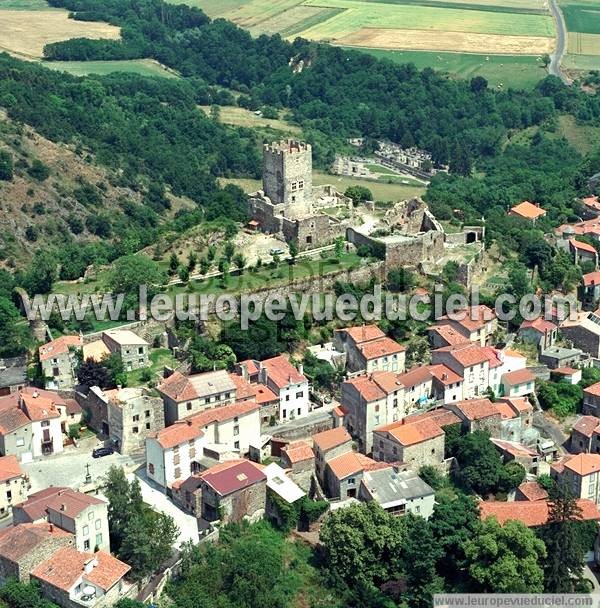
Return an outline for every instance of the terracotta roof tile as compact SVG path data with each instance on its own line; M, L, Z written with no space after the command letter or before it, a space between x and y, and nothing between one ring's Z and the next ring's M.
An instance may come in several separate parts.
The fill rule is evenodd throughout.
M564 468L568 469L580 476L586 476L596 472L600 471L600 454L589 454L583 453L567 458L564 462Z
M482 520L491 517L495 517L501 525L510 520L516 520L521 522L528 527L540 526L544 524L548 521L549 511L549 502L545 500L538 500L536 501L522 501L502 502L498 501L490 502L486 501L479 504L480 510L480 517ZM576 504L582 509L581 520L596 520L600 519L600 513L595 505L591 500L579 499Z
M278 401L279 397L265 385L259 383L255 385L256 392L255 395L255 399L258 404L261 405Z
M600 271L596 271L588 273L583 275L583 284L587 287L596 285L600 285Z
M521 324L519 329L533 329L543 334L547 332L551 332L557 329L557 326L553 323L540 317L532 320L524 320Z
M517 442L498 439L494 438L490 438L490 441L502 451L515 457L536 457L538 452L524 445Z
M518 486L518 489L523 496L524 496L526 500L531 501L546 500L548 497L548 493L538 482L534 481L530 481L528 482L524 482Z
M32 572L32 576L66 592L70 591L80 578L93 584L107 591L120 581L131 569L128 565L105 552L99 551L94 554L80 552L70 547L63 547L47 560L38 565ZM85 573L84 569L89 560L94 560L96 564L89 573Z
M557 374L567 376L572 376L580 372L580 370L575 368L567 367L561 367L551 370L552 375L553 374Z
M510 213L517 215L526 219L532 220L545 215L547 212L536 205L528 201L524 201L514 206L510 209Z
M452 370L446 366L442 364L435 364L427 366L430 374L443 384L446 385L463 382L463 377L456 373Z
M226 468L218 468L212 467L202 474L202 480L218 493L222 496L226 496L234 492L239 491L262 481L266 481L266 476L258 466L254 463L247 460L242 461Z
M477 306L472 306L447 316L443 317L444 320L450 321L458 324L470 333L478 330L482 328L490 321L496 318L495 312L487 306L483 305L479 305Z
M18 460L16 456L12 455L8 455L6 456L0 457L0 483L18 477L20 477L23 473Z
M469 342L469 340L450 325L436 325L428 328L428 332L437 334L441 338L445 341L447 345L455 345L464 344Z
M444 435L444 432L438 424L432 419L424 419L406 424L402 422L397 422L375 429L376 432L385 432L392 436L399 444L406 447L434 439L435 438Z
M513 419L517 417L517 413L512 409L508 403L499 401L494 404L497 410L500 412L502 420Z
M352 440L352 439L345 427L339 427L320 432L312 436L313 442L321 451L325 451L341 445Z
M277 388L281 390L291 384L298 384L307 382L306 377L302 374L290 363L288 359L281 355L261 362L261 368L266 369L268 375L268 379L274 383Z
M163 382L157 386L157 390L177 402L187 401L197 399L198 395L188 378L179 372L175 371L167 378Z
M594 432L600 423L600 419L594 416L581 416L572 427L574 430L588 437L588 438L592 436Z
M367 342L358 345L358 348L366 360L371 360L403 352L407 349L389 337L385 337L380 339Z
M499 412L493 403L487 398L466 400L455 403L454 406L462 412L467 420L472 421L486 418L494 416L499 416Z
M469 367L489 361L489 355L484 348L476 344L469 343L464 345L442 347L433 351L433 353L448 353L464 368Z
M421 384L425 384L432 381L432 374L428 366L417 366L398 376L398 379L407 389Z
M461 419L452 411L443 407L433 409L423 413L415 414L410 415L404 418L405 423L411 423L422 420L432 420L437 423L441 427L448 426L461 423Z
M337 479L341 480L365 470L372 470L380 468L389 468L391 465L382 462L378 462L357 452L350 452L332 459L327 463L331 471Z
M593 254L597 254L597 250L594 246L584 242L572 238L568 240L572 247L581 251L585 251Z
M593 396L600 396L600 382L593 384L584 389L584 393Z
M596 210L600 210L600 202L598 196L591 196L582 199L582 203L587 206L591 208Z
M336 331L344 332L357 344L385 337L386 335L380 328L375 325L363 325L352 327L344 328Z
M524 412L533 412L533 407L527 397L515 397L509 398L505 397L500 399L495 403L503 402L509 405L514 411L520 415Z
M105 501L90 495L65 487L49 487L30 495L26 501L14 506L25 514L32 523L45 518L48 511L53 511L61 514L65 517L74 518L90 506L102 504L106 504Z
M39 358L41 362L69 352L69 347L80 348L83 346L83 340L81 336L67 335L58 338L39 347Z
M256 387L243 378L243 377L236 374L230 373L229 375L234 384L236 388L236 400L245 400L256 396Z
M368 374L359 375L344 382L345 384L353 386L365 401L369 402L384 398L387 394L391 394L395 391L403 389L403 384L400 379L400 375L394 372L380 371L376 371Z
M0 556L13 561L19 561L25 556L34 550L48 539L59 538L66 538L70 537L74 539L73 535L57 527L47 523L24 523L15 525L0 530Z
M514 386L531 382L535 382L536 378L534 374L528 369L524 368L525 369L517 370L506 373L502 375L502 381Z
M315 456L311 447L305 441L295 441L283 447L282 450L285 454L289 462L293 464L307 460L313 459Z

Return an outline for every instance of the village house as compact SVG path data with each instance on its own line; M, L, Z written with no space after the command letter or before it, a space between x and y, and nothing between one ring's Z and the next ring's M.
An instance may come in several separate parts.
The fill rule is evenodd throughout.
M535 389L535 383L536 377L528 368L506 373L502 375L502 391L500 395L510 397L521 397L532 394Z
M163 398L165 423L168 426L184 418L207 409L235 402L237 389L231 373L230 375L225 369L186 376L177 371L172 373L155 388Z
M31 579L39 585L42 595L63 608L70 608L81 605L89 606L93 608L111 608L121 598L127 596L132 587L123 579L130 570L128 565L104 551L91 552L82 552L70 547L63 547L37 566L31 573Z
M412 368L404 373L397 376L398 380L404 387L404 415L427 406L433 397L433 381L434 377L430 371L428 366L417 366ZM392 420L387 421L392 423Z
M494 438L490 438L492 442L501 456L504 463L512 462L516 462L525 468L526 473L537 475L538 471L539 457L538 453L533 449L514 441L510 441Z
M582 215L586 218L596 218L600 217L600 202L598 196L590 196L584 198L581 200L582 206Z
M342 383L341 388L341 403L346 411L345 422L350 434L357 440L359 451L369 455L371 451L373 429L383 424L401 419L406 415L405 404L405 388L396 373L380 371L352 378Z
M288 470L290 476L296 484L297 484L306 492L310 491L312 477L315 472L315 455L313 450L305 441L294 441L281 448L281 462L283 467Z
M6 396L22 390L29 382L27 371L27 356L20 356L11 358L0 358L0 396Z
M553 346L557 339L558 329L554 323L539 317L533 320L524 320L519 328L518 337L524 342L534 344L542 351L547 349Z
M434 400L444 403L452 403L463 399L463 387L464 381L462 377L446 366L441 364L426 366L432 378L432 388Z
M13 505L23 502L27 499L27 495L30 485L28 479L23 472L16 456L12 455L0 457L0 518L11 514Z
M574 238L568 240L569 248L575 264L580 265L586 262L591 262L596 270L598 267L598 254L596 248L592 245L578 240Z
M449 326L465 339L466 341L484 346L488 345L493 341L493 337L498 328L498 323L495 311L484 305L477 306L472 306L441 318L438 322L438 326ZM454 346L461 343L452 338L446 346Z
M352 438L345 427L339 427L323 431L312 436L313 444L313 448L315 455L315 470L317 478L323 488L326 486L325 481L325 466L328 461L338 456L352 451Z
M484 520L490 517L494 517L500 525L504 525L508 521L516 520L528 527L538 527L547 523L549 518L550 510L550 505L548 500L537 500L533 501L513 501L509 502L499 501L483 501L479 503L480 513L480 519ZM600 519L600 513L597 507L592 501L580 499L576 502L581 511L579 518L583 521L596 521Z
M599 382L589 386L583 390L583 398L582 413L585 415L591 415L600 418L600 382Z
M548 492L536 481L525 481L517 487L515 494L515 501L535 501L548 499Z
M583 353L581 349L560 347L556 345L539 353L539 362L544 365L546 365L550 370L558 368L573 367L577 365L581 360Z
M280 355L260 362L259 383L265 386L277 396L279 401L278 416L277 422L283 422L289 420L301 418L307 415L310 410L309 380L304 376L302 366L298 369L284 356Z
M546 215L546 211L537 205L528 201L524 201L510 208L508 215L514 217L530 221L534 224L540 218Z
M427 330L432 349L436 349L448 346L455 346L469 343L469 339L467 338L449 324L440 324L431 326Z
M444 406L455 413L462 422L463 429L469 433L479 430L483 430L488 431L492 436L496 436L500 433L502 414L488 398L482 398L478 399L466 400Z
M595 358L600 358L600 316L593 312L583 312L579 314L577 319L573 320L568 319L563 322L560 328L561 332L565 338L571 341L574 347L578 348Z
M376 325L365 325L335 330L333 344L337 351L345 352L347 359L347 369L351 372L367 372L378 371L403 372L405 368L405 348L387 336Z
M66 335L58 338L39 347L38 354L43 377L45 388L51 390L65 390L72 389L77 383L77 379L75 375L75 370L77 359L77 351L82 349L83 343L83 338L79 335Z
M596 310L600 302L600 271L593 271L582 276L582 282L578 289L578 298L582 305L583 310Z
M585 453L600 453L600 419L592 415L583 415L573 424L570 439L570 452L574 454Z
M569 367L562 367L551 370L551 379L557 382L564 382L572 385L576 385L580 383L582 379L582 371L583 370Z
M25 502L13 506L13 520L15 524L24 523L40 523L47 522L74 535L75 539L75 547L80 551L93 551L97 550L110 551L110 543L108 523L108 503L101 499L64 487L50 487L30 495Z
M517 397L513 398L502 398L497 400L494 405L501 415L499 438L504 440L520 442L523 441L525 436L531 433L533 422L533 407L527 397Z
M63 441L61 425L61 414L56 404L64 402L57 394L39 390L31 387L25 387L22 391L0 398L0 454L4 456L9 455L14 455L22 462L29 462L33 459L63 451Z
M567 485L571 490L575 497L593 501L597 506L600 502L600 454L582 453L576 455L566 457L551 465L551 477L556 480Z
M445 434L441 427L433 420L427 418L412 422L400 421L377 428L373 433L373 454L378 461L408 463L417 468L427 465L438 466L444 461Z
M325 483L324 488L327 495L330 499L337 500L345 500L349 498L358 498L358 494L361 481L366 470L371 470L390 466L383 463L379 463L360 453L350 451L327 461L325 473Z
M260 447L261 439L259 406L252 400L221 406L198 413L161 430L146 438L146 470L149 478L164 488L170 488L175 481L184 479L201 470L200 460L206 455L216 461L233 458L247 453L251 446Z
M144 451L146 438L164 428L164 417L163 402L160 398L151 396L148 390L142 387L118 388L104 391L97 387L92 387L82 403L88 415L90 426L109 438L114 448L122 454L131 454Z
M469 399L484 394L489 386L490 366L489 354L484 347L473 344L445 347L432 351L431 355L433 364L441 364L446 366L463 378L463 398Z
M30 573L37 565L50 557L59 549L66 546L74 547L74 539L73 535L51 524L45 523L36 524L27 523L10 526L0 530L0 584L4 584L8 578L12 578L24 583L28 583L30 579Z
M267 478L261 466L247 460L243 460L232 464L226 463L218 464L204 472L200 477L201 505L201 515L203 520L209 524L219 520L222 524L235 523L245 519L253 521L263 516L266 508L266 496Z
M149 343L130 330L108 330L102 333L102 339L111 353L119 355L126 371L131 371L149 366Z
M401 471L396 467L388 467L383 469L366 470L362 477L359 490L359 500L366 502L375 501L388 513L395 516L400 516L409 512L427 519L433 514L435 499L435 491L427 484L412 470Z

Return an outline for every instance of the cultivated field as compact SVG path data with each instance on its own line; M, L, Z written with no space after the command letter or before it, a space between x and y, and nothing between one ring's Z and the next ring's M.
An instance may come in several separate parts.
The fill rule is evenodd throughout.
M299 36L310 39L362 50L397 61L415 61L419 68L432 67L465 77L481 74L494 85L531 87L545 75L538 58L543 54L552 52L555 44L555 26L549 12L547 0L183 0L206 11L209 16L226 18L249 30L253 35L278 33L290 41Z
M67 72L76 76L84 76L89 74L104 75L116 72L130 72L138 74L142 76L153 77L157 76L169 78L174 78L178 76L172 72L168 70L159 63L153 60L147 59L141 59L137 60L91 61L72 61L50 62L43 62L44 66L54 70Z
M68 18L68 12L60 10L20 10L0 10L0 51L5 51L25 59L37 59L42 57L44 45L51 43L79 37L118 39L120 35L120 28L98 22L87 22L77 21Z
M581 71L600 70L600 2L596 0L559 0L569 34L568 41L567 54L564 59L563 64L568 70Z

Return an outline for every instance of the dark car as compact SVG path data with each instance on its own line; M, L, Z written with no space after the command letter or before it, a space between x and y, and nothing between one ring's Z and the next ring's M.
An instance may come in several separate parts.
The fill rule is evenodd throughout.
M114 449L111 447L101 447L93 450L92 455L93 458L98 458L110 455L114 453Z

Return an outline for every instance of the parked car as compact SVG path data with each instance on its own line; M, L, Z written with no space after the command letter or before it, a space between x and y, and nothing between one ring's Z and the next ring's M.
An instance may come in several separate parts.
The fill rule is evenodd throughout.
M93 450L92 455L93 458L99 458L110 455L114 453L114 449L111 447L101 447Z
M279 248L272 248L270 251L270 255L280 255L284 254L284 250Z

